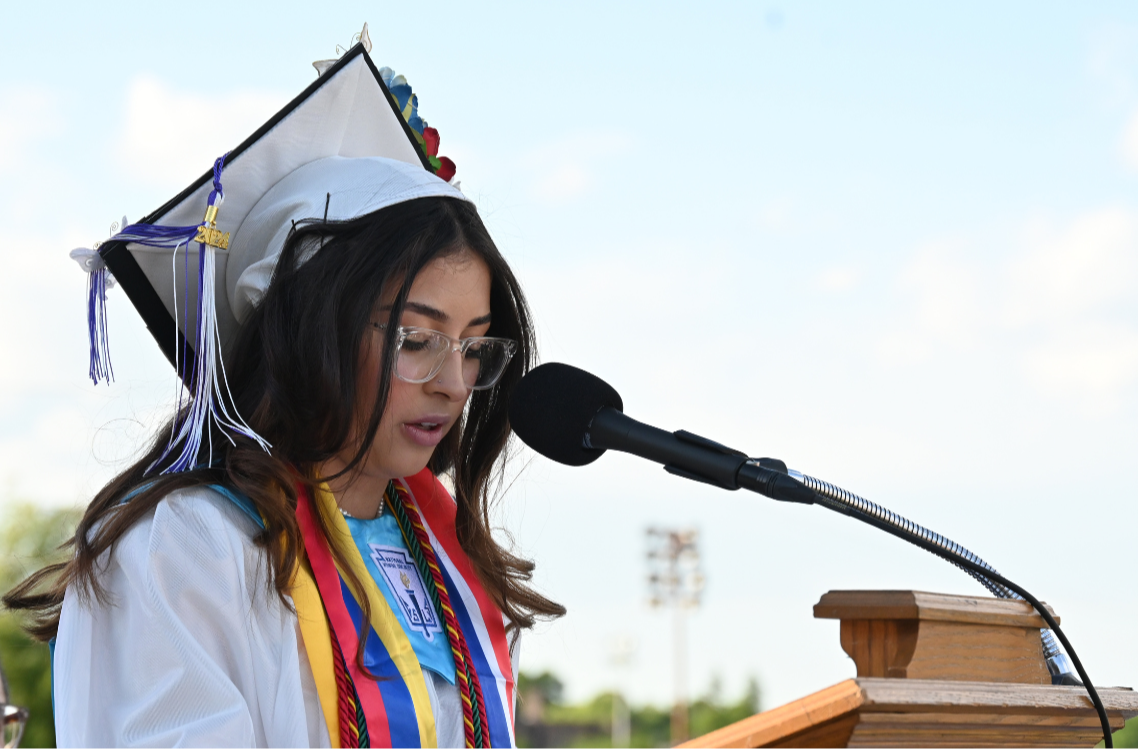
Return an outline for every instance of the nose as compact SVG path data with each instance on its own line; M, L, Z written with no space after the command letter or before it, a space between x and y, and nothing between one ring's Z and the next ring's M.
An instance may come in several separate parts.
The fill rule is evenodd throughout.
M437 392L445 395L448 399L456 401L466 399L471 391L465 384L462 365L463 359L462 354L456 349L452 349L446 356L442 367L437 375L431 380L423 385L428 392Z

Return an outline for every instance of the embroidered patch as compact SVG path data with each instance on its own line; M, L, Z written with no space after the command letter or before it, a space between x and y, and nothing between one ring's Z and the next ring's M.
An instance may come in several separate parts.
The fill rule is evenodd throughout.
M385 579L398 602L409 625L413 630L420 631L428 642L433 641L435 633L441 633L442 629L424 586L412 559L406 549L376 544L369 544L372 560Z

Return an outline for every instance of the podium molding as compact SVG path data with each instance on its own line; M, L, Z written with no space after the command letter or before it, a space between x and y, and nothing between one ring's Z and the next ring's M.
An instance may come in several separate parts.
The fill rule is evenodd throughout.
M815 617L840 619L842 649L854 660L858 676L679 745L686 747L849 747L859 746L962 747L1095 746L1102 738L1102 726L1085 688L1051 685L1038 635L1043 621L1025 602L908 591L830 591L814 607ZM1114 732L1138 713L1138 694L1128 688L1098 689Z
M1079 687L879 678L858 678L844 681L808 696L705 735L680 746L721 747L895 747L910 746L937 747L1040 747L1093 746L1103 738L1099 719L1085 691ZM1138 713L1138 694L1128 689L1100 689L1113 730L1119 730L1128 718Z

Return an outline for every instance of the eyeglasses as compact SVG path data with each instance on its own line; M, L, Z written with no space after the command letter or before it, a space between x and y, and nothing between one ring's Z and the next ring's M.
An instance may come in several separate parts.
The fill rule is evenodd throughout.
M472 337L456 340L432 329L404 326L397 328L396 343L396 363L395 374L399 379L411 383L424 383L436 377L441 371L449 354L456 352L460 353L463 382L468 389L479 390L491 388L497 383L517 348L517 342L508 339L491 337ZM372 322L371 326L384 331L388 324Z

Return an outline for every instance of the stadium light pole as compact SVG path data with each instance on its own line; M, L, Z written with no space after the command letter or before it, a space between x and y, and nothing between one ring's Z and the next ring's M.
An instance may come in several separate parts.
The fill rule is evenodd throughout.
M613 747L628 747L631 743L631 718L630 709L619 673L630 664L637 645L637 640L633 636L622 635L614 638L610 643L610 661L618 673L618 682L613 691L611 739Z
M705 581L701 568L697 528L674 529L650 527L646 530L649 592L649 602L654 608L669 607L673 613L673 655L674 701L671 719L671 741L673 745L687 740L689 731L687 700L687 659L686 616L688 611L699 606Z

